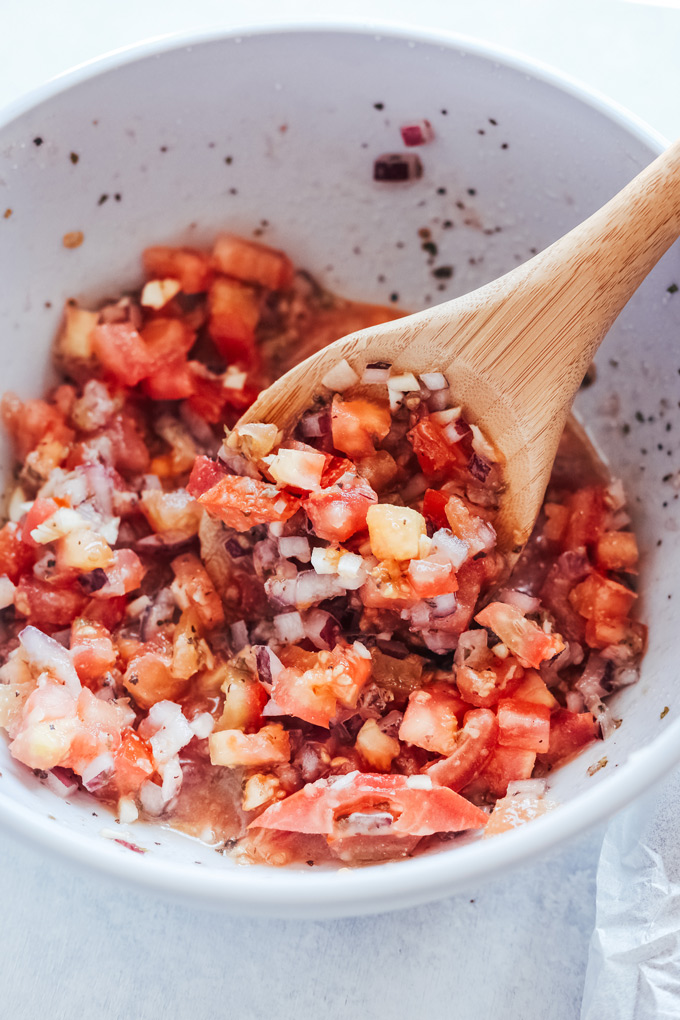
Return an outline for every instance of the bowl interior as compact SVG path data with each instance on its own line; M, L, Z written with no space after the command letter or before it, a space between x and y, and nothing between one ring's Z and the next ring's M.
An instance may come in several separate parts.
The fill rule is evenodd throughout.
M2 388L38 396L49 374L49 349L65 298L98 301L140 281L139 252L148 243L183 242L200 245L224 228L280 246L330 288L351 297L417 308L465 292L508 270L551 242L609 198L655 155L655 141L616 113L542 74L469 44L326 30L277 32L210 40L129 59L52 94L0 128L0 221ZM547 833L570 802L584 805L638 751L671 727L680 702L673 660L679 568L680 476L677 472L680 294L671 293L680 273L677 249L670 251L624 311L598 356L596 382L578 396L577 409L628 494L642 551L639 614L650 626L641 682L616 696L615 712L623 721L613 736L554 775L552 797L565 806L540 823ZM250 910L265 886L269 896L308 914L386 906L395 882L411 887L411 901L442 890L513 857L490 844L530 846L531 838L515 834L474 847L455 847L429 860L429 893L421 881L423 861L371 868L373 899L357 900L364 875L264 873L262 868L237 870L222 854L159 827L134 825L134 841L151 851L142 859L100 836L102 829L120 831L111 817L85 797L62 803L8 755L4 742L0 747L0 804L6 816L41 838L125 874L143 868L166 888L174 882ZM429 119L435 140L416 150L423 176L407 183L376 183L372 162L382 154L404 152L400 126ZM63 235L81 230L85 238L78 248L63 247ZM626 800L620 783L612 788L612 804ZM572 810L565 830L578 829L579 814ZM606 757L607 765L590 776L589 768Z

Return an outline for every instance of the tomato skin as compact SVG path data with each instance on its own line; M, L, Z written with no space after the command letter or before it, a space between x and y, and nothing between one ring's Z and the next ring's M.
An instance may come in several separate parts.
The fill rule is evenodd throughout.
M409 777L401 775L369 774L356 772L349 775L318 780L268 808L250 824L248 828L270 828L307 833L321 834L335 838L343 835L342 820L354 812L389 811L394 819L389 832L407 835L422 836L440 832L482 828L487 822L486 814L448 788L434 786L430 789L409 787ZM375 838L380 839L379 830Z
M14 604L17 612L28 619L35 626L65 627L70 625L76 616L80 615L87 601L82 593L72 588L60 588L25 574L19 581L16 591Z
M361 399L345 401L336 394L333 399L331 415L332 440L335 448L353 459L360 459L375 454L374 440L383 440L391 428L391 414L388 406Z
M452 444L447 441L440 426L430 418L426 417L420 420L414 428L407 434L407 438L411 444L420 466L426 477L451 476L457 469L466 468L469 457L461 448L461 443Z
M71 627L70 651L74 666L82 683L87 684L94 683L115 665L117 657L110 634L103 625L96 622L81 618L75 619Z
M451 755L427 767L424 772L435 782L457 791L462 789L476 777L483 768L497 742L498 724L495 714L487 709L473 709L464 716L464 723L455 749Z
M207 290L213 275L208 255L191 248L180 248L165 246L152 246L143 251L142 259L146 278L157 279L171 278L179 281L182 291L186 294L202 293Z
M246 283L257 284L271 290L284 290L292 284L294 272L293 264L283 252L258 243L234 235L222 234L216 240L213 251L213 263L219 272Z
M456 735L458 727L458 716L465 704L452 687L435 684L411 693L399 731L399 740L422 747L426 750L448 756L452 754L456 747Z
M32 551L22 539L22 530L18 524L8 521L0 530L0 575L5 574L15 585L18 581L20 576L32 566L34 557Z
M570 757L595 739L598 734L596 723L594 717L591 713L573 713L563 709L559 709L552 713L550 724L550 735L548 751L540 754L540 760L547 764L556 764Z
M323 489L310 495L302 504L317 536L327 541L344 542L357 532L365 530L368 510L371 505L378 502L378 496L368 483L359 477L353 481L332 489Z
M288 520L299 508L300 500L270 484L246 477L234 476L225 476L210 489L199 496L198 500L209 512L237 531L247 531L257 524Z
M564 643L559 635L545 633L535 622L528 620L517 607L505 603L491 602L474 619L483 626L488 627L497 634L500 639L516 657L521 665L538 668L543 660L552 658L564 649Z
M190 495L197 498L226 476L226 470L216 461L211 459L204 455L199 455L195 461L186 488Z
M550 709L546 706L513 698L499 700L497 711L499 730L498 742L501 746L517 748L522 750L539 752L548 750L550 729Z

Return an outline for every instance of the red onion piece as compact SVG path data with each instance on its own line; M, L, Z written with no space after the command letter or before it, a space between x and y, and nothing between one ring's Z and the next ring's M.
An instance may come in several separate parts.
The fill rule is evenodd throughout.
M487 478L491 469L491 464L475 453L474 452L468 463L468 469L472 476L476 478L479 481L484 482Z
M421 178L423 170L420 160L416 154L408 153L400 154L388 153L382 155L375 160L373 170L373 179L380 182L401 182Z
M335 646L340 630L340 625L333 615L321 609L312 609L305 614L304 621L305 637L313 643L316 648L323 650L330 650Z
M249 642L248 629L245 621L241 620L235 622L230 626L230 630L232 646L235 652L241 651Z
M523 592L513 589L502 589L496 597L496 600L515 607L525 614L529 614L537 612L540 607L540 599L528 595Z
M305 415L300 421L299 428L302 435L311 438L320 438L331 433L331 417L329 411L325 410Z
M433 140L434 136L434 132L431 124L428 119L424 119L400 126L400 131L403 141L406 146L411 147L423 145Z
M266 646L257 646L256 651L256 661L259 679L264 685L271 685L276 679L284 668L282 663L271 649Z

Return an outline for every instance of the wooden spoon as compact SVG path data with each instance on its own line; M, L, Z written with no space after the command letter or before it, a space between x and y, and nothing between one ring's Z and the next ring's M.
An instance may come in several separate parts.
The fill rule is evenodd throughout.
M480 426L500 454L504 473L504 486L497 524L500 549L516 555L529 537L542 502L558 444L572 401L594 354L620 311L655 264L680 234L680 144L678 140L601 209L535 257L500 278L468 294L423 311L348 335L306 359L261 393L240 423L263 421L290 432L317 397L330 395L320 380L344 358L360 377L367 364L387 361L399 372L443 372L449 381L456 404L461 404L466 418Z

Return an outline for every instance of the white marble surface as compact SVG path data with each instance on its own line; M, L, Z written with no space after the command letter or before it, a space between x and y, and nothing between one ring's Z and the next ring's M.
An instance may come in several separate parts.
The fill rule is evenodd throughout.
M454 1016L463 1020L491 1015L511 1020L577 1020L594 911L594 878L602 832L590 833L552 856L439 904L373 918L313 923L245 920L188 908L143 895L44 855L0 830L0 901L2 905L0 968L1 1015L17 1020L73 1020L76 1016L94 1020L184 1020L188 1017L297 1018L384 1020L394 1017ZM677 58L680 33L680 0L638 4L625 0L480 0L475 5L463 0L344 0L341 14L310 0L288 0L284 14L280 0L251 0L247 5L227 0L145 0L118 0L114 5L75 0L0 0L0 106L74 64L151 36L192 28L301 20L388 20L474 35L543 60L616 99L670 138L680 134L680 62Z

